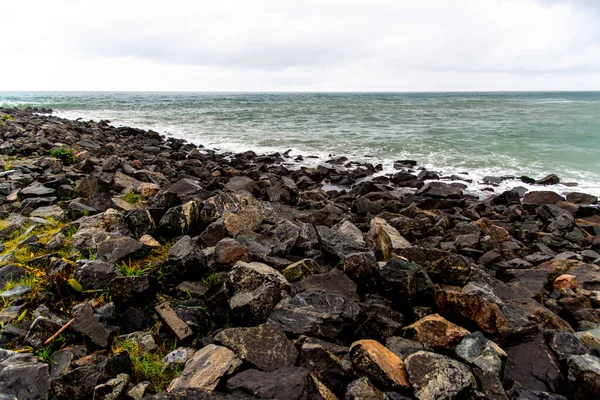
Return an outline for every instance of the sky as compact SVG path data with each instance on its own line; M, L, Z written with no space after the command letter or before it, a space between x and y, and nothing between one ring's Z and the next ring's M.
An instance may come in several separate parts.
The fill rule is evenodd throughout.
M199 0L140 1L134 0L104 1L30 0L3 2L0 35L2 40L0 63L0 90L213 91L500 91L523 90L600 90L600 0L293 0Z

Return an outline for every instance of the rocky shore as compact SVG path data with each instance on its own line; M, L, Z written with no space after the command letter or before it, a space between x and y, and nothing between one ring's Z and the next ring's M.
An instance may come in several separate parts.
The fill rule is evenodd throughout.
M52 116L48 110L0 109L0 299L0 399L374 399L599 399L600 393L600 211L597 197L575 192L562 195L544 189L526 192L517 188L482 199L464 193L465 186L420 168L411 159L396 162L397 174L366 179L378 173L378 165L349 163L342 156L312 168L292 168L288 154L222 154L153 132L127 127L112 127L108 121L73 121ZM555 182L558 177L548 176L539 185Z

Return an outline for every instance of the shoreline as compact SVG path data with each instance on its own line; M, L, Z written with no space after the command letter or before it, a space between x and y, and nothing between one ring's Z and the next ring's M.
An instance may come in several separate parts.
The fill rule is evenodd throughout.
M270 398L332 400L343 398L491 398L501 400L529 398L589 398L600 389L600 214L596 196L576 192L564 197L539 184L534 191L500 190L481 200L459 182L439 180L433 171L419 170L412 160L400 160L392 177L377 176L379 166L365 163L351 164L342 156L312 167L286 168L286 153L261 155L250 151L234 154L204 149L183 140L132 127L115 127L104 121L74 121L31 111L0 108L0 282L0 322L0 393L29 398L83 399L104 397L164 400L187 398L227 399Z

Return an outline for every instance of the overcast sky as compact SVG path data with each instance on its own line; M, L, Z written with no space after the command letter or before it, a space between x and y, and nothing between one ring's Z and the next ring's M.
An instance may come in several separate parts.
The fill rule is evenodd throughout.
M293 0L190 0L148 1L126 0L112 1L23 0L2 2L0 76L0 90L161 90L184 91L347 91L548 90L600 90L600 0Z

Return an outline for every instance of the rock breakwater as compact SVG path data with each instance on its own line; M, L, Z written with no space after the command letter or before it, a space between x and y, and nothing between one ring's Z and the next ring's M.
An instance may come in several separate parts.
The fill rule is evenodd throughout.
M342 157L312 168L291 169L286 154L222 154L153 132L127 127L112 127L108 121L73 121L47 115L48 110L0 109L0 241L0 278L3 304L0 313L0 391L6 398L31 399L404 399L490 398L495 399L594 399L600 392L600 211L595 197L573 191L565 197L553 192L512 190L481 199L464 193L464 185L444 180L429 171L416 171L412 160L399 161L397 174L364 180L378 172L378 165L348 163Z

